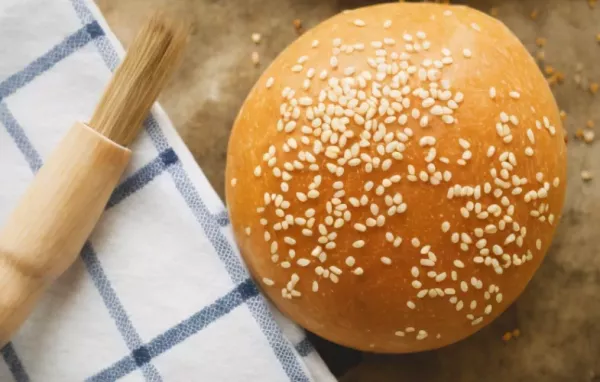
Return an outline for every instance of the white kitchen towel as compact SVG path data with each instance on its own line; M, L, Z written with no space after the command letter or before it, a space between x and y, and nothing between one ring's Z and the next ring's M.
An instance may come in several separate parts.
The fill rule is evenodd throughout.
M205 178L162 110L157 105L145 124L145 129L133 148L134 156L130 167L111 198L101 222L84 248L78 261L47 293L33 314L10 344L3 348L0 364L0 381L70 382L75 381L259 381L334 381L331 375L300 329L272 310L251 279L237 252L224 206ZM88 0L1 0L0 5L0 225L47 156L74 121L88 119L123 51L94 4Z

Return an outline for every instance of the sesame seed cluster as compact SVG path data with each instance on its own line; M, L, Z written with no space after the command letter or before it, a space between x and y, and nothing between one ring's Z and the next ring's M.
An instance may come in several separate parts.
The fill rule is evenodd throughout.
M451 73L464 61L477 59L477 47L466 41L459 50L431 42L426 31L417 28L400 34L384 33L393 26L394 19L382 19L377 26L385 31L379 39L350 40L341 35L327 40L312 39L309 50L327 53L329 59L312 61L310 52L300 56L286 70L285 76L267 76L259 83L278 105L277 123L267 127L281 137L277 144L269 144L250 176L258 181L267 179L271 189L265 189L254 212L256 224L244 226L245 237L259 236L266 244L274 272L285 271L289 278L280 284L268 272L259 276L265 288L276 288L286 300L302 299L307 294L318 294L324 284L333 289L346 278L374 278L382 269L391 268L403 253L414 252L418 261L400 269L412 289L403 303L409 311L419 311L431 301L444 300L473 327L480 326L504 300L500 282L483 281L481 270L490 270L498 279L542 255L549 244L532 235L541 230L536 225L555 225L560 211L550 201L552 193L561 186L561 179L540 168L530 177L532 164L523 160L538 160L538 140L563 140L552 116L540 114L521 97L521 89L508 87L503 81L491 84L483 94L489 102L511 103L519 106L499 112L493 125L480 127L494 131L494 141L478 142L467 134L451 141L441 139L440 129L460 129L462 109L470 91L454 86ZM419 199L408 199L404 189L417 186L438 191L445 203L454 206L456 214L441 214L435 228L437 235L450 241L454 251L452 257L441 260L433 242L427 242L430 234L408 236L397 230L395 222L419 218ZM419 341L442 336L426 327L404 326L389 334ZM469 172L474 165L486 169L484 174L473 174L471 184L456 183L457 172ZM366 29L373 25L359 17L345 19L353 28ZM362 263L375 247L379 254L382 246L389 249L375 262ZM366 63L359 68L341 63L356 55ZM525 125L520 114L524 110L535 117L535 123ZM482 27L473 21L467 25L473 34L482 33ZM440 17L453 18L452 9L445 8ZM240 187L233 176L230 181L231 188ZM286 85L291 78L302 86Z

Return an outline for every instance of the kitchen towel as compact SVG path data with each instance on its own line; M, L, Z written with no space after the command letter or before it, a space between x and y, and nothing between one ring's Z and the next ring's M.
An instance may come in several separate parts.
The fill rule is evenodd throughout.
M73 267L49 290L21 330L1 352L0 381L68 382L75 381L256 381L335 381L301 330L276 312L260 294L237 252L224 206L176 133L168 118L159 106L155 106L142 134L132 147L134 153L131 165L109 202L104 216ZM87 0L1 0L0 5L0 225L49 153L75 121L88 119L124 51L94 4Z

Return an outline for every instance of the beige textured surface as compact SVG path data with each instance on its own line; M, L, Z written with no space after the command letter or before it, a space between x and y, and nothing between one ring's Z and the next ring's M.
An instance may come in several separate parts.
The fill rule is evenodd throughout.
M491 326L461 343L438 351L402 356L365 355L361 364L346 374L344 381L600 381L600 239L596 238L597 225L600 220L600 155L595 144L587 145L573 139L573 133L591 118L600 127L600 93L595 97L579 88L573 79L579 62L582 66L581 77L600 80L600 46L596 41L596 34L600 32L600 7L592 11L585 0L471 0L470 4L486 11L493 6L498 8L498 16L534 51L536 37L547 37L545 50L546 61L567 74L565 83L554 88L559 105L568 113L566 125L570 132L569 153L569 183L564 217L550 253L536 276L521 298ZM161 101L206 174L222 196L223 174L227 140L232 122L245 96L267 62L296 37L291 20L299 18L307 28L343 9L374 3L357 0L97 0L118 37L127 45L149 7L162 5L195 21L195 30L183 69L162 97ZM335 369L349 354L338 349L326 349L323 355ZM520 338L503 344L502 333L518 327L522 333ZM588 183L581 181L581 169L589 169L597 178ZM250 57L253 50L260 52L261 67L253 68ZM250 40L251 32L262 32L262 42L257 47ZM536 22L530 19L529 14L535 7L540 10Z

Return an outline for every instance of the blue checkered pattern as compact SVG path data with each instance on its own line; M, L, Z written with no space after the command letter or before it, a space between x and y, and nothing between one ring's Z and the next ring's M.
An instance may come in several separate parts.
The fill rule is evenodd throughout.
M119 214L119 207L159 182L169 182L179 195L195 222L199 234L204 235L212 247L210 251L218 256L229 278L218 285L232 284L219 297L214 298L188 317L174 322L165 330L150 337L140 332L131 315L127 304L112 281L118 277L108 271L103 263L105 254L96 248L104 247L104 240L94 236L85 245L81 253L82 264L99 296L126 350L85 378L91 381L113 381L119 379L155 381L169 381L169 368L156 361L191 339L244 307L262 335L279 367L290 381L307 381L315 379L306 357L318 358L309 342L300 333L293 342L288 339L274 318L268 305L259 292L241 261L232 241L227 213L223 209L215 211L214 199L207 204L204 190L200 190L195 178L200 172L190 175L190 169L180 157L182 153L190 157L181 144L173 148L173 140L165 131L172 128L153 113L145 122L145 141L156 154L130 171L114 192L107 206L107 213ZM80 27L18 71L8 76L0 83L0 129L4 129L13 142L1 141L0 151L9 144L16 146L33 174L42 166L43 158L25 124L10 107L10 100L22 90L43 77L57 65L83 49L94 49L100 61L112 72L119 61L120 49L97 15L97 10L85 0L73 0L69 2L58 1L57 6L71 6L80 22ZM28 370L35 365L35 356L21 357L18 337L13 344L9 344L0 351L14 381L21 382L40 379L31 375ZM189 381L204 380L201 375L189 375ZM63 373L61 378L43 380L73 380ZM39 344L47 347L46 351L53 352L52 344ZM59 365L55 367L68 369L71 365ZM220 351L227 351L227 346L220 345ZM237 343L230 343L229 347L237 347ZM161 315L158 306L155 314ZM198 357L204 357L199 349ZM325 369L320 375L328 375ZM97 338L99 344L105 339ZM192 347L187 352L196 351ZM256 357L264 356L257 352Z

